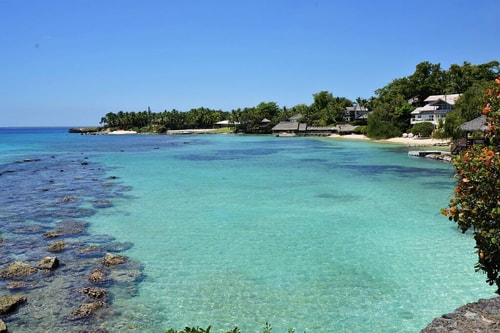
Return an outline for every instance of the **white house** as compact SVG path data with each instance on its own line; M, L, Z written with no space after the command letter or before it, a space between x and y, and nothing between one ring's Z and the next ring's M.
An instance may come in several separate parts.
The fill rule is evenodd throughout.
M460 94L452 94L448 95L431 95L425 99L426 105L421 107L417 107L414 111L411 112L411 117L410 124L414 125L415 124L423 122L430 122L437 126L440 119L445 120L447 114L454 109L455 102L460 96Z

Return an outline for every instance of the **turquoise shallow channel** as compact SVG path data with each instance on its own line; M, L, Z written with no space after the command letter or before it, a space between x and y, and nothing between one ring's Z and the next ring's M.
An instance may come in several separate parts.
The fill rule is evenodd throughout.
M69 135L66 129L0 129L0 163L5 171L13 161L30 158L72 160L82 158L102 174L91 174L106 180L110 175L116 185L109 195L87 184L85 193L76 192L75 196L104 198L111 203L74 219L89 222L87 238L106 235L121 245L120 253L139 263L143 276L131 286L110 286L112 312L97 323L111 332L164 332L169 328L181 329L187 326L212 326L212 332L225 332L237 326L244 332L261 332L266 322L271 323L274 332L286 332L289 327L298 332L418 332L434 319L468 302L496 296L485 282L485 275L474 272L475 254L471 234L462 234L438 211L446 206L454 190L453 166L442 162L408 156L406 147L388 144L331 139L227 135L170 136L160 135ZM43 319L32 320L29 306L23 306L7 323L13 332L44 327ZM0 178L3 193L23 191L4 173ZM2 225L14 215L1 209ZM29 210L29 202L19 202L13 208ZM45 218L53 220L35 223L57 223L60 217L56 214ZM0 237L8 240L11 230L0 229ZM1 294L16 293L6 289L6 282L1 282ZM61 333L76 323L69 321L60 328ZM28 254L18 253L19 260L27 260ZM29 296L39 290L22 291ZM23 224L35 219L27 216Z

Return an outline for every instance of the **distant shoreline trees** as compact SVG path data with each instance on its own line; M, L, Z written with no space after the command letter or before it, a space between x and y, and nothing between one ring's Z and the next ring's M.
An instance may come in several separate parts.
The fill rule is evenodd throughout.
M216 110L203 107L195 108L188 111L168 110L157 113L151 112L150 108L144 111L110 112L101 118L100 124L106 128L128 130L134 130L139 132L164 133L169 130L211 128L219 121L228 120L230 124L234 124L234 131L246 133L269 133L272 127L281 121L285 121L295 114L303 114L302 121L314 126L329 126L344 122L344 110L355 103L372 111L368 117L367 132L368 137L379 139L393 137L411 131L410 123L411 113L416 107L423 106L426 98L431 95L454 94L459 92L462 96L457 102L455 110L447 116L445 124L441 130L441 135L453 137L457 125L481 115L481 95L485 87L493 81L500 73L500 64L497 60L475 66L466 61L461 65L452 64L448 70L441 69L441 65L425 61L418 64L414 73L406 77L395 79L385 86L375 91L375 96L365 99L358 97L355 102L345 97L335 97L331 92L323 91L313 94L313 101L310 105L301 104L291 107L281 107L275 102L261 102L257 106L234 109L230 111ZM270 120L267 127L261 126L264 119Z

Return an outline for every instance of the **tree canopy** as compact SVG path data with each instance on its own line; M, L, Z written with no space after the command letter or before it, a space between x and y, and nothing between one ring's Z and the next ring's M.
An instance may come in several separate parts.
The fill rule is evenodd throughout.
M395 79L390 83L375 91L376 96L370 100L369 106L373 111L369 118L368 127L368 136L376 138L387 138L407 132L410 127L411 112L416 108L425 104L424 100L430 95L462 94L468 98L467 104L462 107L458 105L459 111L452 118L452 123L449 124L447 134L451 137L454 133L454 129L461 123L479 116L482 109L472 102L480 99L479 89L487 82L492 82L500 72L499 61L492 61L484 64L474 65L466 61L462 65L452 64L448 70L443 70L439 64L435 64L425 61L417 65L413 74L403 78Z

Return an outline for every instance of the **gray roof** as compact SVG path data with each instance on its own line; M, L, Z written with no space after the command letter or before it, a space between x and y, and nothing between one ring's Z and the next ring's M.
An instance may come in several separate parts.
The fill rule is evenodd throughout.
M283 121L279 123L272 128L273 131L294 131L298 130L299 123L295 122L293 122Z
M460 96L460 94L450 94L446 95L432 95L427 97L424 101L433 104L439 101L441 101L451 105L454 105L456 101Z
M363 112L367 112L369 111L366 107L357 105L353 105L355 106L351 106L345 107L346 112L347 111L354 111Z
M300 114L297 114L289 118L289 121L296 121L302 118L303 116L303 115L299 113Z
M474 119L470 121L464 123L458 127L458 129L464 131L468 132L479 131L486 131L488 127L487 126L487 119L485 115L481 115L481 116Z

